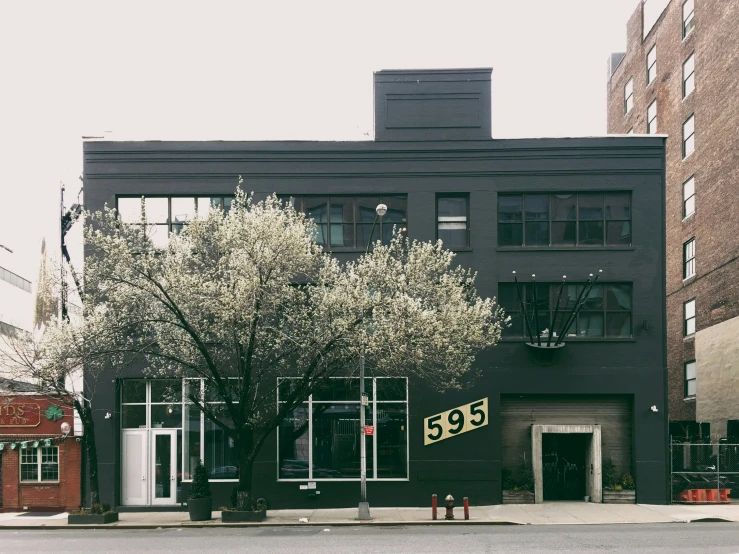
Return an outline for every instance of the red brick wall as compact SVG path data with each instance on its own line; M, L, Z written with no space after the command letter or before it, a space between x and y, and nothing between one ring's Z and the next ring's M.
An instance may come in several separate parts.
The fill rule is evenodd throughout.
M2 511L23 511L26 507L30 510L37 508L62 508L66 510L78 509L81 503L81 443L72 438L68 438L54 444L59 446L59 483L20 483L19 449L10 450L6 448L0 456L2 467Z

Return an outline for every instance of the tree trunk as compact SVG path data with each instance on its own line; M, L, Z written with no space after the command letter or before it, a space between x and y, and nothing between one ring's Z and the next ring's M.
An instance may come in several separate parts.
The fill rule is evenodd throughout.
M256 508L252 493L252 481L254 460L253 445L253 432L249 429L243 429L236 432L236 445L238 450L239 462L239 480L237 488L237 504L235 508L240 511L252 511Z
M92 412L89 405L78 407L78 411L84 427L84 439L88 457L90 485L91 506L100 502L99 495L99 488L98 465L94 422Z

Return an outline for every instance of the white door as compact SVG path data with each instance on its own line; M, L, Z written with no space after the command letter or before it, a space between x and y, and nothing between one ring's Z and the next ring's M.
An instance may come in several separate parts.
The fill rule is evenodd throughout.
M153 429L151 433L151 440L150 477L151 487L150 492L152 505L172 505L176 503L177 480L177 431Z
M148 504L148 447L147 430L140 430L122 430L122 504L140 506Z

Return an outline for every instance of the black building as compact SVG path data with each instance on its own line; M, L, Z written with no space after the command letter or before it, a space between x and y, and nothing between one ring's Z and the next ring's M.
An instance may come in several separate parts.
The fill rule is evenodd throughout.
M377 203L388 204L379 235L387 239L394 223L415 239L442 241L457 252L457 262L478 271L478 288L483 296L498 296L513 320L501 344L479 357L480 378L472 389L439 394L428 391L422 383L373 379L370 405L375 434L368 437L368 496L372 506L426 506L432 493L468 497L474 505L501 503L503 488L526 487L522 466L532 466L537 500L601 498L601 461L610 458L618 474L633 474L638 503L668 502L665 317L665 137L645 136L509 140L491 139L490 69L467 70L380 71L375 74L375 140L363 142L85 142L84 149L85 201L90 210L117 205L124 217L146 196L149 221L161 224L161 239L199 210L215 204L228 206L239 174L258 199L274 192L289 198L318 222L320 239L341 259L364 252ZM122 505L176 504L184 500L194 460L202 457L211 474L216 506L225 503L237 475L232 443L198 414L160 394L167 382L143 380L143 374L109 383L97 391L102 496ZM267 441L255 470L255 489L273 508L357 505L359 491L358 396L354 384L338 380L334 389L316 397ZM553 359L546 360L523 338L537 332L547 343L562 276L568 276L553 334L561 334L565 316L577 300L589 274L603 271ZM520 276L527 305L538 314L538 331L524 329L512 272ZM459 413L430 417L460 407L468 422L457 435ZM115 417L102 419L108 409Z

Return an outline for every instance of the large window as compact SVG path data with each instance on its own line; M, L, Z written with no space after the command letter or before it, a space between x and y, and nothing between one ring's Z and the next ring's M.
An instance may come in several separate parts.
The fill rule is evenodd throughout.
M696 364L695 360L684 363L686 364L684 365L685 373L685 387L684 394L685 398L692 398L696 396L697 389L696 382Z
M4 281L10 284L27 292L31 292L31 282L8 270L0 267L0 280Z
M647 85L653 82L656 76L657 69L656 62L657 64L656 51L656 44L648 52L646 61L647 65Z
M695 26L694 15L694 0L685 0L682 6L683 30L683 38L687 37L691 33Z
M407 380L403 378L377 378L366 378L365 387L369 402L365 409L365 425L374 427L374 435L361 434L359 380L355 378L331 378L325 387L314 392L307 402L294 409L289 417L278 428L278 478L284 480L360 479L360 440L364 437L366 441L368 479L408 479L408 421ZM279 388L283 393L289 390L291 379L282 379Z
M683 278L687 279L695 276L695 238L691 238L691 239L684 243L683 247L684 261L684 273Z
M469 247L469 195L449 195L445 194L437 196L437 239L441 240L446 248L453 249L465 248Z
M695 148L694 137L695 130L694 123L694 115L692 115L684 122L683 127L682 141L683 147L683 158L687 158L691 154L693 153Z
M683 184L683 219L693 214L695 210L695 180L693 175Z
M23 482L59 482L59 450L57 446L39 446L35 448L20 449L20 480Z
M696 312L695 299L692 299L684 303L684 336L690 336L695 334L696 330Z
M634 103L633 94L633 79L630 78L626 84L624 88L624 113L627 114L631 111Z
M539 247L574 246L582 247L597 246L631 246L631 192L613 193L500 194L498 198L498 246Z
M657 101L655 98L650 104L647 109L647 134L657 134Z
M685 98L692 93L695 87L694 64L694 54L691 54L682 65L682 78L683 86L682 84L683 98Z
M230 209L234 196L212 196L162 197L156 196L144 196L143 210L142 214L142 196L117 196L117 209L123 222L133 224L141 224L144 213L150 237L156 246L166 246L170 232L179 233L187 222L194 218L196 214L201 217L206 217L211 209L221 209L226 212Z
M404 235L407 231L407 197L403 195L395 196L304 196L280 197L292 204L296 210L301 212L314 221L317 227L315 241L331 250L365 250L370 242L375 242L381 239L384 244L389 243L395 226ZM387 206L386 214L375 222L377 205L382 203Z
M566 338L632 338L632 285L627 283L610 283L608 284L596 284L584 300L584 304L568 331ZM564 325L582 292L585 284L567 283L564 288L557 311L557 301L560 287L560 283L536 283L536 292L532 283L520 283L520 288L530 320L536 315L530 330L535 337L538 323L539 335L546 338L553 332L552 338L556 337L562 332ZM511 316L511 326L503 330L503 337L525 338L529 336L522 315L515 283L499 283L498 295L500 304L506 314ZM552 330L550 326L555 310L557 314L557 319Z

